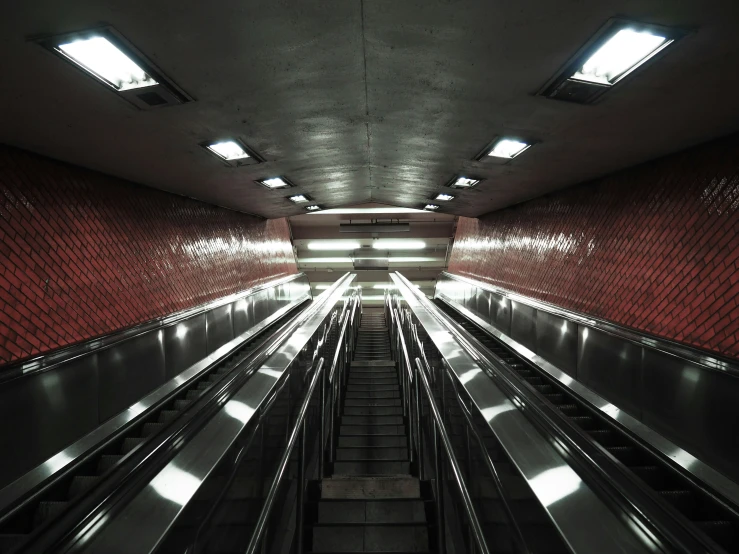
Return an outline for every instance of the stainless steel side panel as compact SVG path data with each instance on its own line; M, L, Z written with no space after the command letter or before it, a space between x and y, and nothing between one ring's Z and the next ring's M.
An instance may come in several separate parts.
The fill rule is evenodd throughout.
M577 377L581 382L618 407L638 419L642 417L641 365L642 361L642 348L632 343L626 342L597 330L579 326L578 361Z
M10 382L0 389L0 469L0 488L22 475L27 470L45 461L80 436L95 428L99 421L97 397L98 364L97 355L82 357L57 371L36 374L27 378Z
M739 483L739 442L736 437L739 426L739 381L733 377L710 371L705 371L683 360L654 351L644 350L644 389L643 422L676 442L702 460L723 472L735 481Z
M518 342L535 351L536 349L536 310L526 305L519 302L511 301L511 336Z
M98 399L100 422L104 421L130 406L146 394L165 382L164 344L164 331L160 330L155 332L143 335L125 343L125 347L112 348L99 353L99 384ZM94 396L87 400L93 401Z
M202 359L208 354L206 342L206 314L201 314L164 329L165 361L165 379L170 379L186 368Z
M577 348L578 340L576 324L555 315L549 314L540 310L536 310L535 323L536 345L535 352L553 363L573 377L577 377Z
M505 334L510 334L511 330L511 301L497 294L491 293L491 316L490 320L493 326Z
M232 319L232 304L230 304L214 309L206 314L206 326L207 348L209 354L221 346L234 338L234 329Z

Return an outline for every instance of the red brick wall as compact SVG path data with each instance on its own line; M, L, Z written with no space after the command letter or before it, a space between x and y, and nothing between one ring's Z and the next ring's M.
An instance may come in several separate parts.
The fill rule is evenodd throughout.
M133 184L109 176L0 146L0 353L0 365L78 342L235 293L270 279L297 272L286 219L268 221Z
M739 135L638 166L598 180L475 219L460 218L450 262L450 272L479 279L522 294L663 337L732 357L739 357Z

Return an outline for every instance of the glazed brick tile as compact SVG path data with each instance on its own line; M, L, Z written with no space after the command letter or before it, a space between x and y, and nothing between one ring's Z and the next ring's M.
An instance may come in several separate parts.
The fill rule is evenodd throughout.
M297 272L286 219L265 220L176 196L7 147L0 147L0 300L0 365L17 361L217 299L272 279Z
M739 136L733 136L658 160L476 219L460 218L450 261L450 271L485 281L531 297L729 357L739 358L739 199Z

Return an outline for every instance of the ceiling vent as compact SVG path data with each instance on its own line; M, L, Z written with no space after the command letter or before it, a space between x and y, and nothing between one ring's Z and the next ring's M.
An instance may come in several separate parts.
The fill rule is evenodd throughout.
M349 224L340 224L340 232L345 233L386 233L409 232L410 228L409 223L372 223L368 224L364 223L358 224L347 223Z
M107 88L131 104L142 110L149 110L191 102L193 98L187 94L162 72L152 61L147 58L117 31L108 25L98 28L52 36L35 37L31 39Z

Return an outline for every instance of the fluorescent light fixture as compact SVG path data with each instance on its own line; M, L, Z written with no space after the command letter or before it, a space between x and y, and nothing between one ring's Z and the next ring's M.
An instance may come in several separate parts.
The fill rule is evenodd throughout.
M530 147L531 145L525 142L519 140L508 138L501 138L493 145L492 149L488 152L488 156L511 159L519 155Z
M284 178L280 177L273 177L265 179L259 181L262 185L268 188L273 189L289 188L291 186Z
M207 145L207 148L218 156L225 160L236 160L248 158L251 156L235 141L231 140L227 140Z
M361 244L357 241L337 239L338 240L330 240L312 241L308 243L307 247L309 250L328 251L344 251L355 250L361 248Z
M424 208L424 210L433 211L438 210L440 206L438 205L431 204L427 204Z
M113 88L120 91L157 85L157 81L105 37L101 36L91 36L57 45L58 50L72 61Z
M372 288L375 289L390 289L395 288L395 285L391 283L386 283L382 284L374 284Z
M471 188L475 186L480 183L480 179L471 178L464 176L459 176L454 179L449 186L453 188Z
M579 50L547 84L537 94L551 98L580 103L592 103L601 95L656 55L685 35L685 31L668 27L641 23L618 18L613 18L607 22L585 46Z
M439 193L435 198L435 200L440 201L449 201L454 200L455 196L443 193Z
M305 210L306 209L308 211L317 211L321 210L320 206L316 205L309 205L311 206L306 206Z
M332 285L324 284L317 284L319 285L314 285L314 288L317 290L326 290Z
M312 199L306 195L300 194L296 194L298 195L289 196L288 199L293 202L296 203L303 203L308 202Z
M392 263L403 263L426 262L437 262L444 261L440 258L430 257L391 257L387 260Z
M356 215L393 214L420 213L423 211L414 208L396 207L383 207L379 208L337 208L324 210L323 213L328 214L345 215Z
M348 257L314 257L302 258L298 257L298 263L352 263L352 258Z
M589 57L582 66L571 78L604 85L612 85L650 58L673 41L664 36L647 31L638 31L630 28L626 28L619 31Z
M381 239L373 242L372 248L382 250L411 250L422 249L426 247L426 242L419 240L391 239Z

